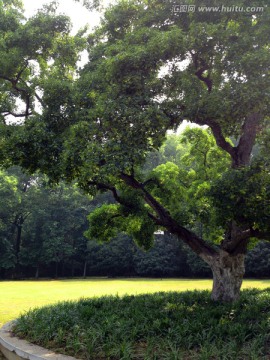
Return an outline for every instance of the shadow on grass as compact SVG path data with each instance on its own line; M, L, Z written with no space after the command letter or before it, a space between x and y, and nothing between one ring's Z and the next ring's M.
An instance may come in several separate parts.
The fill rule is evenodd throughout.
M45 347L83 359L218 359L269 359L270 313L270 289L259 290L253 289L243 291L239 300L232 304L219 304L211 301L209 291L198 291L159 293L134 296L115 297L111 296L91 299L82 299L77 302L65 302L31 311L27 313L19 319L15 330L16 334Z

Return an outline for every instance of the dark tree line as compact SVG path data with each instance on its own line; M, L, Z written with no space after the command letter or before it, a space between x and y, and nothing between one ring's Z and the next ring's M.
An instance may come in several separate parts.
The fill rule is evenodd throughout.
M28 175L21 172L19 168L11 168L0 173L0 195L1 199L0 214L0 265L2 276L17 278L24 276L39 276L40 269L49 269L54 267L53 274L57 277L61 266L63 270L67 261L72 275L75 270L75 257L77 249L82 243L86 243L83 233L87 226L86 217L91 208L90 199L81 193L76 186L67 186L62 183L54 187L50 187L46 178L40 175Z

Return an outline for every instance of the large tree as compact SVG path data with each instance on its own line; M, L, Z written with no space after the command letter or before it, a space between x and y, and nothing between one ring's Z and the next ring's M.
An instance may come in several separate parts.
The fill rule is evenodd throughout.
M33 171L39 169L48 174L52 180L75 180L88 192L111 191L116 203L98 208L91 218L90 234L105 240L113 236L119 229L130 232L140 245L148 248L151 244L151 236L158 229L166 229L183 241L211 267L214 279L212 295L213 300L232 301L238 297L244 273L244 260L250 238L270 239L270 221L269 158L262 157L252 163L252 151L256 143L260 142L260 153L266 152L269 145L269 75L269 10L261 0L255 0L252 6L261 8L248 11L249 1L241 0L239 5L244 11L202 11L198 0L187 1L195 11L180 11L173 1L163 0L139 1L120 1L106 11L100 27L88 37L89 61L78 74L74 74L74 51L78 49L78 36L73 39L67 36L63 22L56 24L43 14L20 26L16 23L4 39L16 39L6 45L14 50L8 55L8 50L2 47L1 52L12 59L1 71L1 109L3 118L8 114L19 116L13 109L14 104L7 100L7 94L20 98L25 104L23 126L3 125L3 156ZM163 185L163 191L173 192L173 202L171 196L158 196L159 179L147 175L142 166L148 153L161 146L168 130L177 129L184 119L211 129L217 145L230 159L225 169L221 167L219 177L211 179L211 170L207 179L211 204L217 215L220 236L214 244L193 229L181 214L175 212L186 197L186 192L176 192ZM35 35L42 38L32 44L31 29L40 26L42 19L46 30ZM31 75L29 53L39 68L40 74ZM47 52L54 60L52 65L40 60L39 54L46 54L46 47L50 48ZM41 108L38 113L30 101L36 96ZM181 177L181 173L177 173L168 166L168 183L171 175ZM203 144L198 143L197 156L204 151ZM20 40L28 38L27 46L20 48ZM225 0L224 7L233 7L233 1ZM219 4L213 0L204 3L214 6ZM20 61L16 61L16 50L20 55ZM205 153L206 164L211 153ZM193 150L196 158L196 145Z

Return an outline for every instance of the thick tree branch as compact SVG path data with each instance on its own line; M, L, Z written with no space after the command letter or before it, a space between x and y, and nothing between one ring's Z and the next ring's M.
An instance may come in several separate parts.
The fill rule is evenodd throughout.
M116 188L108 184L101 183L99 182L90 181L87 183L91 186L95 186L98 190L106 190L111 191L115 200L120 204L127 208L128 208L132 209L130 205L128 204L119 196L117 191ZM162 226L162 224L159 219L149 212L148 211L148 215L156 224L157 225Z
M152 219L156 222L156 224L164 227L171 233L176 235L180 238L195 252L202 257L206 262L209 257L212 257L218 255L214 248L194 233L178 224L171 216L169 212L145 189L143 185L134 178L132 176L122 173L121 178L125 184L137 190L141 191L143 197L145 201L155 212L158 216L151 215Z
M217 252L208 244L194 233L187 229L181 226L171 217L169 213L150 193L145 190L144 185L140 183L133 177L129 175L122 173L121 178L124 182L127 185L134 189L141 191L144 199L147 204L156 212L157 216L154 215L148 212L148 216L154 221L156 225L162 226L172 233L176 235L184 241L190 248L207 261L208 258L217 255ZM128 206L118 194L116 188L108 184L104 184L99 182L91 181L87 182L90 186L94 186L98 189L102 189L111 191L116 201L124 206Z
M18 114L11 111L7 111L9 112L4 112L6 113L2 114L4 117L9 116L10 116L10 115L14 117L19 117L17 118L21 117L25 117L33 114L30 112L28 114L26 113L22 113Z
M257 229L248 228L244 229L238 226L234 223L232 223L230 228L223 241L221 244L221 248L226 251L230 253L232 255L236 255L242 253L246 253L246 249L248 242L251 237L254 237L260 240L270 241L270 232L267 232L261 231Z
M135 189L141 190L143 194L145 200L148 204L158 215L162 222L168 215L169 217L169 212L160 204L159 204L153 196L149 193L148 193L143 184L138 182L135 178L129 175L122 173L121 174L121 179L129 186Z
M264 232L257 229L251 229L250 232L250 236L253 237L254 237L261 240L270 241L270 232Z
M143 183L142 184L143 187L147 186L147 185L152 183L158 186L159 188L160 186L160 185L158 181L156 180L158 179L151 178L147 180Z
M35 90L34 95L35 97L44 108L46 107L46 106L42 99ZM26 81L22 80L21 80L25 85L28 89L29 87L29 86Z
M221 127L218 123L214 121L209 119L204 122L203 125L206 125L210 127L215 138L216 142L216 144L230 155L233 161L236 159L236 150L225 138L222 132L222 128Z
M251 154L256 138L256 136L260 128L259 126L261 121L262 117L259 113L252 113L246 117L246 119L242 127L242 134L239 141L237 147L233 147L229 142L227 142L222 132L221 126L213 120L209 119L201 123L204 125L208 125L211 129L216 141L217 145L224 150L231 156L232 160L232 167L235 168L248 165L250 162L250 158Z
M239 141L237 148L236 146L237 158L235 164L234 162L234 167L247 166L250 162L250 158L251 154L256 138L257 133L259 129L259 125L262 118L262 116L258 113L253 113L247 116L242 128L242 134Z
M123 200L119 196L115 187L108 184L106 184L98 182L92 181L88 181L88 185L90 186L94 186L98 189L96 190L106 190L111 191L114 198L117 202L121 204L126 205Z
M15 79L7 77L7 76L0 74L0 79L2 79L9 82L14 90L23 95L20 96L24 97L24 99L26 107L25 111L25 115L27 118L30 114L31 116L30 109L30 95L26 89L18 87L17 85L19 80L20 80L20 76L24 69L20 71Z
M210 78L209 73L207 76L203 76L203 73L211 68L208 65L205 60L198 56L198 54L194 53L191 52L192 60L193 58L194 65L196 69L195 75L197 76L199 80L205 83L207 87L209 94L212 90L213 83L212 80Z
M29 61L25 61L25 66L23 67L22 68L18 73L16 77L16 83L20 80L21 76L23 73L27 68L29 63L27 62Z
M226 235L225 238L222 242L221 244L221 248L232 255L237 255L241 253L246 253L247 245L249 240L251 236L251 232L250 229L242 229L239 227L234 223L232 223L229 231Z
M212 81L209 76L203 76L203 73L210 68L206 65L205 66L201 68L197 71L196 70L195 74L199 79L199 80L203 81L206 85L208 89L209 94L210 93L212 89Z
M45 108L45 104L39 95L35 92L35 96L36 98L43 107Z

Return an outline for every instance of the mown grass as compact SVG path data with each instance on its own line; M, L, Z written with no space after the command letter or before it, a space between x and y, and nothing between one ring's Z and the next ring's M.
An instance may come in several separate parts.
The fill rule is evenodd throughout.
M232 304L218 304L211 301L209 291L179 292L160 293L140 295L131 295L122 297L114 296L89 299L82 299L76 302L66 302L28 312L19 319L16 325L16 332L19 336L26 337L31 341L54 350L83 359L115 359L127 360L132 359L160 359L164 360L193 359L270 359L270 289L260 290L243 290L240 300Z
M30 309L67 300L74 300L89 297L98 297L106 295L120 295L152 293L164 291L210 290L212 286L212 280L192 279L139 279L141 278L123 279L92 278L83 280L61 280L39 281L4 281L0 282L0 326L9 321L14 319L24 312ZM242 288L255 288L262 289L270 286L270 280L245 280Z
M211 289L212 285L212 280L184 279L122 279L92 278L84 280L62 280L40 281L4 281L0 282L0 326L9 321L14 319L27 310L49 304L51 304L66 300L72 300L89 297L98 297L106 295L119 295L152 293L162 291L178 291ZM270 286L270 280L245 280L242 288L257 288L262 289Z

